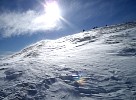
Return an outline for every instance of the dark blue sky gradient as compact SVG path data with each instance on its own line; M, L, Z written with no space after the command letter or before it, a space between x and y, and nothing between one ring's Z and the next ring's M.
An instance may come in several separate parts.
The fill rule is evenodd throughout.
M75 27L70 26L63 21L61 23L63 24L63 28L59 29L61 30L51 31L53 30L45 31L39 31L32 35L26 35L14 36L6 38L4 38L0 37L0 55L4 52L10 51L15 52L22 49L23 48L28 45L36 42L42 39L54 39L79 32L83 31L82 30L82 29L89 30L96 26L100 27L102 26L116 24L122 23L130 21L136 21L136 0L55 0L59 3L62 13L62 17L65 19ZM5 12L25 12L29 10L33 10L37 12L41 12L43 11L43 7L41 4L41 2L47 1L45 0L0 0L0 14ZM2 32L1 30L0 28L0 32Z

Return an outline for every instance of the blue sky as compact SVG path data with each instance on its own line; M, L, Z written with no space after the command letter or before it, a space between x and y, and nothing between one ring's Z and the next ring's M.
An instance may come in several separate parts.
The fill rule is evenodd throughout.
M136 21L136 15L135 11L136 7L136 0L55 0L58 4L61 11L61 16L64 20L61 19L58 21L50 24L50 23L46 21L35 23L35 19L36 19L40 16L41 16L45 13L44 10L43 4L54 0L0 0L0 56L5 55L13 53L20 50L28 45L29 45L43 39L54 39L79 32L80 32L84 29L89 30L96 26L100 27L102 26L116 24L125 22L130 21Z

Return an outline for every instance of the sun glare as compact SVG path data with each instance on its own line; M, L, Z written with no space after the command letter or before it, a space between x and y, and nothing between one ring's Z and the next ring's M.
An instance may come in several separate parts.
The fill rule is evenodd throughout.
M52 21L53 20L55 19L56 20L60 18L60 10L58 5L57 2L53 1L54 2L49 2L45 5L45 9L46 15L50 17Z
M57 2L55 1L49 1L51 2L47 2L46 4L42 4L44 5L44 10L45 12L44 13L40 15L36 18L35 19L33 22L33 23L39 25L36 27L43 27L43 29L46 28L53 28L57 26L58 25L58 21L61 19L61 15L59 6Z

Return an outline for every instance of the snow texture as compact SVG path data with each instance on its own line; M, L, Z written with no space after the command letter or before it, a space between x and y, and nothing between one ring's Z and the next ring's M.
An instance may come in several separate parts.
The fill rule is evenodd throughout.
M130 22L122 24L103 27L98 28L68 36L55 40L43 40L29 46L18 52L13 55L0 59L0 100L136 100L136 22Z

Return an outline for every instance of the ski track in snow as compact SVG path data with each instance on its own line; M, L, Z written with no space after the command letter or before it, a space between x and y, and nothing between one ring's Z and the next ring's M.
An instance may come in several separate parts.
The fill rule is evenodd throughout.
M68 36L55 40L43 40L36 43L32 45L27 47L19 52L15 54L1 59L0 62L0 100L136 100L136 22L122 24L104 27L99 28L84 32Z

